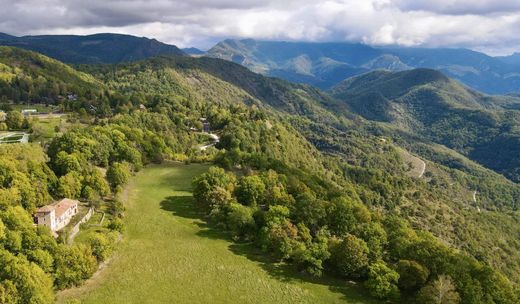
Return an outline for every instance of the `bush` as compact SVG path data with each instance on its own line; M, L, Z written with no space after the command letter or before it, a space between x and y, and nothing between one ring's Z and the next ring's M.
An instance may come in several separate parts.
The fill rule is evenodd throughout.
M107 204L108 206L107 210L112 216L117 217L121 217L125 209L125 208L122 202L118 199L115 199L113 200Z
M113 249L113 245L114 239L110 235L106 235L101 233L94 233L88 237L87 242L90 246L93 254L96 258L99 263L105 260L109 257Z
M114 218L109 222L108 227L111 230L121 232L123 231L124 226L123 222L120 218L116 217L117 218Z
M265 190L265 186L261 178L257 176L248 176L240 179L238 186L235 191L235 196L236 194L237 199L241 204L251 206L255 206L259 203L259 199L263 196Z
M95 271L97 267L97 262L90 247L85 245L75 245L71 246L63 245L59 245L55 262L55 284L58 289L62 289L78 285L79 284L90 277Z
M439 303L446 304L456 304L460 303L460 297L450 276L442 275L435 280L431 282L420 290L417 297L418 302L424 304L435 304Z
M114 190L117 186L121 186L127 183L129 179L131 174L129 165L126 163L121 163L115 162L111 164L106 173L106 177L108 181Z

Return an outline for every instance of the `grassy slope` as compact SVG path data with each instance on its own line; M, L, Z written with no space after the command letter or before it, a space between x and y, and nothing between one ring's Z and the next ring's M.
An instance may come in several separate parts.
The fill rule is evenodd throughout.
M354 289L341 281L306 282L300 279L293 273L282 265L276 265L262 259L260 254L248 245L236 245L225 239L223 235L206 227L191 207L191 179L208 168L204 165L172 165L151 167L144 170L136 177L130 187L127 207L126 230L124 239L109 266L92 280L82 287L65 291L58 295L58 302L64 303L69 299L79 299L84 303L267 303L372 303Z

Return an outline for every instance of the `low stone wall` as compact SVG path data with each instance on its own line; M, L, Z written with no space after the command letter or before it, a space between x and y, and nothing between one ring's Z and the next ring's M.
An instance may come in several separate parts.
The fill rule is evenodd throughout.
M90 219L94 212L94 208L91 207L85 215L74 227L69 230L68 240L67 240L70 244L74 239L76 235L77 235L80 230L80 225L86 222Z

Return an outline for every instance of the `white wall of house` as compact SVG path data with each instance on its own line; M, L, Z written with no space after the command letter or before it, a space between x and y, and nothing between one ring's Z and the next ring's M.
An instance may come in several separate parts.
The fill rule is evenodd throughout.
M45 213L41 212L36 214L37 221L37 225L41 225L49 227L51 231L58 231L63 228L69 223L73 216L78 213L78 205L73 205L60 216L56 218L55 210L50 211Z
M55 214L54 210L52 211L47 213L43 213L37 214L37 224L42 226L46 226L50 228L51 231L55 231L56 229L56 223Z
M57 231L61 229L67 225L75 214L77 214L77 205L70 208L64 213L59 217L56 220L55 231Z

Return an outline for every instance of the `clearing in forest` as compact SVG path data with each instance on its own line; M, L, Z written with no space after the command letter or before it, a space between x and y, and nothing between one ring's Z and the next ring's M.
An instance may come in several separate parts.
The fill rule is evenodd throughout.
M377 303L364 296L356 287L348 285L345 281L329 279L311 282L301 277L286 266L270 262L250 244L234 244L222 233L207 227L192 206L191 179L207 170L208 165L195 164L189 165L172 164L145 168L129 184L124 237L107 266L81 287L59 292L58 303L66 303L70 300L78 300L82 303L288 303Z

